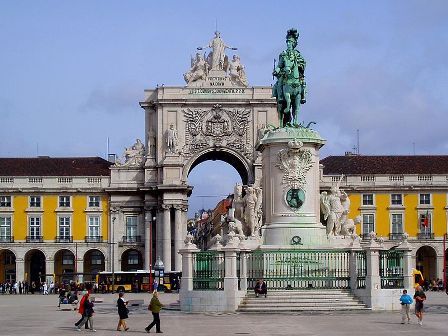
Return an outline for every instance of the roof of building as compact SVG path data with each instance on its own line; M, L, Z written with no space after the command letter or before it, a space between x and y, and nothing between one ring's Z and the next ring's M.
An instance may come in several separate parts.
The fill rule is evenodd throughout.
M86 176L109 176L110 172L109 168L112 164L112 163L99 157L81 157L63 158L41 157L36 157L34 158L0 158L0 176Z
M328 156L319 162L324 165L323 175L338 175L342 174L347 175L401 174L448 174L448 155L432 155L386 156L345 155L347 156Z

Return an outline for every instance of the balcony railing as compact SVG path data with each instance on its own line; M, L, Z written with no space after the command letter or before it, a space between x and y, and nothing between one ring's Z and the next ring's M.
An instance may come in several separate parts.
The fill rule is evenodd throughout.
M369 238L369 233L364 233L360 235L361 237L361 239L366 240L370 239Z
M424 240L427 239L434 239L434 233L418 233L417 238L420 239Z
M14 241L14 237L12 236L0 236L0 242L3 243L13 243Z
M85 236L85 242L90 243L99 243L103 242L103 237L101 236Z
M141 236L137 235L139 236L123 236L122 239L121 243L126 244L130 244L141 243L142 241Z
M389 235L389 239L392 240L402 240L403 236L403 233L390 233Z
M55 239L56 242L59 243L72 243L73 241L73 236L57 236Z
M26 242L29 243L42 243L43 241L43 237L41 236L27 236L26 238Z

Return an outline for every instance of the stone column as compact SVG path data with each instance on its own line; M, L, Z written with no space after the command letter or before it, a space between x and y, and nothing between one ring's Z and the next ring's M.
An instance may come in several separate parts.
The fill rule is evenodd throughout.
M182 205L178 205L174 207L175 209L175 221L174 244L174 252L173 250L175 263L173 269L173 270L177 271L181 271L182 269L182 256L178 253L182 245L182 242L185 237L182 237L182 224L183 226L182 220L183 216L182 215Z
M16 281L23 281L28 279L25 279L25 262L23 258L16 258Z
M165 271L172 271L171 262L171 227L170 206L165 204L164 203L163 210L163 221L162 226L163 224L162 231L163 229L162 236L162 252L163 250L162 259L165 267Z
M350 287L352 291L353 292L358 289L357 278L358 274L356 256L356 252L360 250L361 249L352 248L351 250L350 248L349 263L349 269L350 283Z
M79 258L75 261L76 263L76 267L78 275L78 282L82 283L83 282L84 264L83 257ZM117 269L114 270L117 271ZM83 255L82 253L81 256Z
M407 239L409 235L405 234L404 233L402 243L395 249L403 252L403 268L404 284L404 288L408 290L408 293L412 293L411 291L413 288L413 278L412 271L413 267L412 258L412 248Z
M144 234L145 232L144 239L145 254L144 257L144 269L149 271L151 262L150 258L151 254L150 247L151 249L151 239L152 239L151 235L152 213L150 209L146 209L145 212L145 219L144 223L145 223L144 229L145 227Z
M381 290L381 281L379 271L379 251L383 248L377 244L374 239L371 239L370 243L365 247L366 253L367 270L366 275L366 284L367 298L366 303L368 307L375 309L379 305L378 299L378 295Z
M52 258L48 258L47 260L46 258L45 272L46 274L50 274L50 275L54 274L54 264L55 260Z
M181 286L180 290L181 294L193 290L193 252L200 252L196 245L190 242L187 242L182 249L178 250L182 257L182 271ZM181 302L182 304L182 299Z
M239 242L238 238L231 236L231 237L226 246L221 249L225 254L225 266L224 289L224 293L226 302L225 305L225 310L230 312L234 312L238 307L239 302L238 289L237 266L237 253L239 250L238 246Z
M242 250L241 249L240 256L240 287L241 291L247 292L247 266L247 255L246 251Z

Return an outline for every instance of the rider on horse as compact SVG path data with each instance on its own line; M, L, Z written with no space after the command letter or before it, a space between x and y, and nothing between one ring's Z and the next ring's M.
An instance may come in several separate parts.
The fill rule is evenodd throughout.
M280 127L286 126L288 123L298 125L298 117L300 105L306 103L306 86L304 74L306 63L304 59L296 48L299 35L296 29L289 29L286 37L287 49L280 54L278 66L274 69L273 74L277 78L277 82L273 85L273 95L277 100L277 106L280 122Z

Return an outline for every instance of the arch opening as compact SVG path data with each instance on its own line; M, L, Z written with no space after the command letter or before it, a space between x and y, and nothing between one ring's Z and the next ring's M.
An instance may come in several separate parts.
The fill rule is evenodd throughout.
M37 249L34 249L27 252L25 256L25 279L29 284L29 290L33 295L35 291L39 291L40 285L41 283L45 282L46 278L46 258L45 254L41 251Z
M135 249L129 249L125 251L124 251L121 257L121 270L124 271L135 271L143 269L143 260L142 253L139 251Z
M55 282L62 283L69 283L76 280L76 271L75 256L73 252L67 249L62 249L57 251L54 258L54 266Z
M15 255L11 250L7 249L2 249L4 250L0 250L0 283L5 283L7 282L11 284L17 281L16 274L16 259Z
M104 255L100 250L96 249L92 249L87 251L84 255L83 262L83 266L84 272L83 277L84 281L90 282L95 281L96 275L100 272L105 270L105 259Z
M430 246L422 246L417 250L416 255L416 268L422 272L424 278L430 281L437 278L437 254L435 250Z

